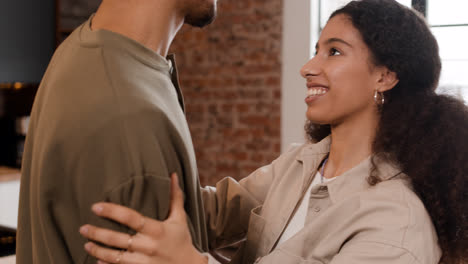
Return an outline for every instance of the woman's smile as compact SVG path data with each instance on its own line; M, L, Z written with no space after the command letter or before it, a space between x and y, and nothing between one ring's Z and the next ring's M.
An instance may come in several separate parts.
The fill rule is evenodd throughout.
M310 88L308 84L307 96L305 99L306 104L310 104L311 103L320 97L324 96L328 91L328 88L321 86L311 86Z

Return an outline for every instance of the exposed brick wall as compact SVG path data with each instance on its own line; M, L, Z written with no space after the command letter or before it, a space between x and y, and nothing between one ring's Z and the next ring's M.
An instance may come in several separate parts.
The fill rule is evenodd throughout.
M282 0L219 0L219 16L213 24L203 29L196 29L184 26L172 45L171 52L176 52L181 84L185 98L187 116L197 156L200 176L202 184L213 184L225 176L231 176L237 179L244 177L257 168L270 162L280 154L281 62L282 14ZM83 20L84 14L94 10L100 0L60 0L67 3L62 3L62 17L67 27L77 24L76 20Z
M213 184L227 175L239 179L247 175L257 168L270 162L280 154L281 72L282 3L282 0L219 0L218 18L213 24L201 30L185 26L176 38L171 49L176 53L180 75L180 79L186 101L187 115L197 156L200 176L202 184Z

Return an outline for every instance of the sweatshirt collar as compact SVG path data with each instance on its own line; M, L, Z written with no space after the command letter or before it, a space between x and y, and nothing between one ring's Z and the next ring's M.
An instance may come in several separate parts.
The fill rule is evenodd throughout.
M150 67L166 72L170 74L173 66L170 58L167 59L156 52L148 48L142 44L136 41L118 33L103 29L93 30L91 28L92 20L94 17L94 13L90 18L77 29L80 44L85 47L102 47L119 50L119 52L126 53Z
M312 189L322 190L326 187L333 203L339 202L348 198L353 194L364 191L372 187L367 180L370 175L372 167L372 162L371 155L352 168L344 173L338 176L334 180L322 184ZM331 138L329 136L317 143L308 143L297 156L296 159L303 164L303 168L313 168L316 172L322 161L328 154L330 150ZM406 177L397 165L375 157L374 161L377 170L376 172L379 177L384 181L392 179L396 177Z

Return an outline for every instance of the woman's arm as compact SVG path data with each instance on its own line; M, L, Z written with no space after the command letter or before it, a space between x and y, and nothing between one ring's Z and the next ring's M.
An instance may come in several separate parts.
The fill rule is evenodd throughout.
M352 263L369 264L377 263L382 264L404 263L407 264L423 264L416 257L416 256L404 248L381 242L375 241L355 241L357 242L350 241L343 247L339 254L335 255L329 264L348 264Z
M238 182L232 178L227 177L218 182L215 187L208 187L202 188L202 194L210 249L217 249L237 242L245 238L247 231L251 210L264 203L266 197L274 178L273 168L275 163L271 164L258 169Z

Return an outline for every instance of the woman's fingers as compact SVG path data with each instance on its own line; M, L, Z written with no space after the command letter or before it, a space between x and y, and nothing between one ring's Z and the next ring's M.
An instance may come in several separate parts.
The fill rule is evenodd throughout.
M95 241L100 242L109 246L118 248L127 249L128 245L128 241L133 238L130 235L114 231L107 229L100 228L90 225L84 225L79 229L80 234L89 239Z
M147 219L139 213L132 209L119 205L111 203L107 203L101 202L102 203L97 203L92 206L92 210L96 215L110 219L125 225L138 232L141 232L144 227L146 223Z
M98 242L110 247L118 248L126 250L132 252L132 251L139 252L149 255L155 255L156 253L155 248L157 248L157 242L152 237L138 233L132 236L127 234L114 231L107 229L97 227L90 225L85 225L80 228L80 233L86 238L93 241Z
M83 226L80 231L86 238L101 243L106 246L121 249L126 249L126 251L121 251L97 245L91 242L86 244L86 250L93 256L105 263L120 263L124 264L143 263L191 263L193 260L202 258L198 251L192 246L190 232L187 225L186 214L184 208L184 196L182 191L179 186L178 178L176 174L172 174L170 208L169 218L162 222L145 217L134 210L119 205L108 203L98 203L92 206L93 211L99 216L107 218L127 226L138 232L133 236L123 233L88 225Z
M111 203L100 202L93 205L92 210L96 215L110 219L127 226L136 231L142 233L146 233L142 230L151 227L151 233L156 234L162 233L162 229L161 222L150 219L145 217L136 211L127 207ZM184 208L184 202L183 193L179 186L177 174L173 173L171 176L172 179L171 184L171 204L170 217L182 221L186 221L186 214Z
M120 250L111 249L100 246L92 242L85 243L85 249L88 253L90 255L98 259L98 264L116 263L121 264L126 264L147 263L152 263L146 255L136 252L132 252Z
M106 248L99 246L94 243L90 242L89 242L85 244L85 249L89 254L102 261L109 263L118 263L122 264L127 263L124 258L126 258L129 253L127 252L111 249Z

